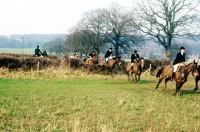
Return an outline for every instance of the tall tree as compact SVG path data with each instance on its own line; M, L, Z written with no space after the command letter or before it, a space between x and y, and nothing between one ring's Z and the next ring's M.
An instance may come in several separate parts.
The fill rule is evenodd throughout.
M100 48L105 45L104 40L104 38L102 34L105 32L103 32L104 26L105 26L103 21L104 21L103 17L104 9L97 9L85 13L82 20L80 21L80 25L83 32L84 30L86 42L91 46L91 49L95 50L97 53L98 55L100 52Z
M52 52L56 52L57 55L61 55L59 54L62 53L64 48L64 38L63 37L59 37L57 38L56 38L51 41L44 43L42 47L43 49L48 51L49 53L50 51L50 55Z
M105 13L104 14L104 23L105 37L106 43L109 43L113 45L115 49L115 55L119 55L119 50L120 48L124 50L125 51L132 48L132 47L137 46L143 42L144 40L142 36L136 29L134 22L135 20L132 12L123 7L122 7L117 4L113 4L111 7L111 8L106 9Z
M85 30L81 30L83 29L77 27L73 29L72 28L71 32L66 39L65 43L66 45L66 49L68 52L77 51L81 53L81 56L82 58L82 54L86 54L87 55L90 51L91 49L92 51L92 48L90 44L90 39L92 35L87 31Z
M60 56L60 55L63 51L64 47L64 39L61 37L59 37L53 40L54 44L54 50L56 53L57 54Z
M199 4L200 0L140 0L136 3L138 5L137 6L135 10L138 13L134 15L139 19L136 23L138 29L147 35L151 36L152 39L157 43L161 45L165 48L166 52L166 57L169 61L172 53L171 50L173 42L174 37L185 36L191 37L198 34L198 30L200 17L199 16Z

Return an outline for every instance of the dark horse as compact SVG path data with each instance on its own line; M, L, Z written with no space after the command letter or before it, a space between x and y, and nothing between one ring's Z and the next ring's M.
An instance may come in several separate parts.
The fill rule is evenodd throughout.
M130 76L132 76L133 82L135 80L137 82L141 81L140 80L141 71L142 71L144 66L144 62L143 58L140 58L133 66L133 67L132 69L131 62L127 63L125 67L125 73L127 74L128 78L128 80L130 80ZM133 74L134 72L135 77L134 79Z
M105 67L107 66L108 68L108 74L110 71L113 78L114 76L114 69L117 64L120 65L121 65L121 61L120 57L116 57L112 59L110 59L108 60L108 64L106 64L106 60L104 59L99 59L98 61L98 65L102 67L102 66Z
M187 80L187 78L190 72L192 72L194 76L194 77L199 76L199 74L197 68L197 63L195 63L195 61L191 63L190 63L185 66L181 66L175 74L174 79L176 82L176 90L174 94L175 95L179 95L180 89L182 86ZM157 84L155 89L157 89L164 78L165 78L165 86L163 90L163 91L165 90L167 86L166 87L167 82L171 79L173 70L173 65L166 65L166 66L161 68L157 73L156 76L157 78L160 77L158 84ZM160 78L161 73L162 75Z
M195 80L196 88L195 86L194 91L198 90L198 81L200 80L200 76L196 76ZM200 66L197 67L199 68L197 68L200 75Z

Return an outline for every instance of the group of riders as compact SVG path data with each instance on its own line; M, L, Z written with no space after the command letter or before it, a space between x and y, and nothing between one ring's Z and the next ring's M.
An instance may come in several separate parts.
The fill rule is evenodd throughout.
M174 61L173 62L173 68L174 68L171 79L172 81L175 75L175 73L179 67L184 66L186 65L185 58L185 49L182 45L180 48L180 52L178 52ZM133 69L134 64L138 62L140 59L140 57L138 53L137 54L137 50L134 50L133 54L131 56L131 69ZM112 48L109 48L106 53L104 57L105 57L106 63L107 64L109 59L111 59L114 55L112 51ZM95 54L94 50L91 54L88 55L91 57L95 55Z
M173 71L171 80L173 80L175 73L180 66L184 66L186 64L185 61L185 48L181 46L180 48L180 52L178 52L175 59L173 63L174 70ZM133 67L135 63L139 61L140 57L138 53L137 54L137 50L134 50L133 54L131 56L131 67ZM113 51L112 53L112 48L109 48L106 52L106 53L104 57L106 61L106 64L108 64L108 60L113 58L114 56ZM48 56L46 51L45 49L42 53L41 50L40 51L39 46L37 46L37 48L35 50L35 56L39 56L46 57ZM89 58L93 58L91 57L96 56L95 51L93 51L89 54ZM79 55L77 50L74 55L74 57L78 58Z

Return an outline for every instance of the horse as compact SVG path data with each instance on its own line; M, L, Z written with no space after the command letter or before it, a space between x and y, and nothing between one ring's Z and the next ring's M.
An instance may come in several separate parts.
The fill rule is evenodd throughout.
M137 82L141 81L140 80L141 71L142 71L144 66L144 62L143 58L140 58L133 66L132 68L131 63L132 62L127 63L125 67L125 73L126 73L128 77L128 82L130 80L130 76L132 76L134 82L134 80ZM135 77L134 79L133 74L134 72Z
M43 57L48 57L46 50L43 50L43 54L42 52Z
M194 91L198 90L198 81L200 80L200 76L196 76L195 80L196 88L195 86ZM197 67L199 68L197 68L200 75L200 66Z
M121 65L122 62L121 61L120 57L114 57L113 59L109 59L108 62L108 64L106 64L106 60L104 59L99 59L98 61L98 65L101 67L108 67L108 73L112 72L111 73L112 77L114 77L114 69L116 65L116 64Z
M85 61L86 63L87 64L91 66L93 66L95 61L96 61L96 56L92 56L94 57L89 58Z
M188 64L184 66L181 66L177 71L175 74L174 79L176 82L176 90L174 94L175 95L179 95L180 89L187 80L187 78L190 72L192 72L195 78L197 77L195 76L199 76L199 74L197 68L197 63L195 63L195 61L193 62ZM165 86L163 90L164 91L166 89L167 85L166 85L168 81L172 78L173 69L173 65L167 65L163 67L157 72L156 76L157 78L160 77L158 82L155 88L156 89L158 88L160 83L161 83L164 78L165 78ZM162 75L160 78L161 73Z

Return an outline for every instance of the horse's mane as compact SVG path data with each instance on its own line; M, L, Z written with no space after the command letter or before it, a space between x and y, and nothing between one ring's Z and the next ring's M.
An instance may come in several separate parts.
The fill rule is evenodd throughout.
M197 64L195 61L193 62L191 62L186 65L187 66L188 66L192 64Z

